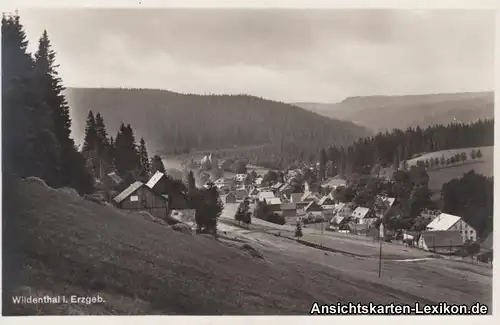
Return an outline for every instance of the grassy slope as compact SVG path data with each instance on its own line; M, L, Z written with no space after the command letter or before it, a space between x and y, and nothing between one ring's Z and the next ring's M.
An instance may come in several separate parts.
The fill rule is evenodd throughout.
M465 164L460 163L449 167L435 169L428 171L429 177L430 177L429 184L430 189L438 191L441 190L443 184L455 178L459 178L471 170L473 170L477 173L491 178L494 174L494 150L493 152L494 147L491 146L487 147L479 147L483 155L482 160L471 160L470 153L472 149L479 149L477 148L468 148L448 150L434 152L426 154L408 161L409 166L416 164L420 160L424 161L430 158L441 158L442 154L446 159L457 153L466 152L468 155L468 160Z
M261 233L256 234L252 245L264 252L265 260L256 259L236 247L201 236L184 235L134 216L46 188L38 184L16 181L12 184L4 184L4 215L4 315L49 314L306 314L313 301L328 303L353 301L385 303L395 301L402 303L448 301L470 303L477 301L491 303L491 270L467 265L460 266L464 271L448 261L434 261L432 265L385 262L383 279L376 279L377 262L372 259L357 259L335 254L329 254L283 239ZM42 295L102 295L107 303L90 305L9 305L11 293Z

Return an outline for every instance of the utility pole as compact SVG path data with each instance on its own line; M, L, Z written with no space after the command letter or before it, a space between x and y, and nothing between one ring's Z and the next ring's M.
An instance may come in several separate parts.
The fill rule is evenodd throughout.
M381 277L381 273L382 257L382 241L380 241L380 245L379 258L379 263L378 276L379 278Z

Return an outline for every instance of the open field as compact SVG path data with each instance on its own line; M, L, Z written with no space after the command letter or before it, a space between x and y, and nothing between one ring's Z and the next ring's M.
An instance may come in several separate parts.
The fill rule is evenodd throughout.
M313 301L325 303L345 302L408 303L436 303L443 300L452 303L472 303L477 301L491 305L491 269L443 260L412 262L383 261L381 278L377 278L378 260L372 257L353 257L338 253L329 253L254 229L237 231L235 227L226 228L233 236L237 235L263 254L263 259L257 258L240 249L241 243L220 241L204 236L186 235L148 221L137 215L123 213L113 208L96 204L37 184L17 180L6 184L10 191L4 191L4 315L51 314L307 314ZM9 303L13 294L103 296L105 303L86 305L73 304L13 305ZM359 251L372 252L377 250L371 243L330 236L331 245ZM311 232L304 237L316 237Z
M483 156L479 161L479 159L473 160L468 155L468 160L464 163L460 163L446 167L428 170L429 180L429 188L434 191L441 191L442 185L453 179L462 177L466 173L472 170L479 174L489 177L494 176L494 156L493 145L488 147L468 148L440 151L426 154L408 161L409 166L416 164L420 160L424 161L430 158L441 158L444 154L445 160L457 153L465 152L469 155L472 149L481 149Z

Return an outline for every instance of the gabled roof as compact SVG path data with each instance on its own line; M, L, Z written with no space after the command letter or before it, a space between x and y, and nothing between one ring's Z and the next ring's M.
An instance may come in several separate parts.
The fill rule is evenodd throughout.
M275 197L271 198L265 198L265 200L266 204L271 205L281 205L282 203L281 199L280 198L276 198Z
M395 199L396 198L384 196L378 195L377 194L377 199L388 204L388 207L392 207L393 203L394 205Z
M274 198L275 196L273 192L267 191L263 191L265 192L260 192L259 194L259 198L261 199Z
M144 183L137 181L136 182L132 184L119 194L113 199L116 203L120 203L135 192L136 191L142 186L144 185Z
M435 246L436 247L454 247L463 245L462 237L459 231L426 231L421 233L421 237L425 242L428 248L431 249Z
M236 196L234 192L230 192L224 195L222 195L222 198L225 199L229 196L234 196L236 199Z
M304 211L308 212L309 210L313 209L317 209L321 210L322 209L320 205L314 201L311 201L304 209Z
M328 203L333 203L334 200L333 197L329 194L324 196L318 201L319 206L320 205L324 205Z
M273 184L271 187L276 190L278 190L283 184L280 182L276 182L278 183Z
M246 189L237 189L233 191L236 196L239 197L247 197L249 195Z
M317 202L318 200L319 202L319 198L316 195L311 192L307 193L306 193L301 197L301 201L305 201L308 200L306 201L312 200Z
M297 206L296 208L296 203L290 202L286 202L282 204L281 209L284 210L296 210Z
M334 216L330 221L330 223L336 224L340 224L345 218L346 217L340 216Z
M290 196L290 201L295 203L299 202L303 202L302 201L301 199L304 194L305 193L292 193Z
M158 183L161 178L165 176L165 174L159 171L157 171L149 180L146 184L147 187L151 189Z
M354 218L361 219L365 218L370 210L369 208L363 207L358 207L352 212L351 216Z
M321 187L325 188L328 187L334 187L345 186L347 182L346 181L346 180L339 178L331 178L321 184Z
M115 184L120 184L125 181L117 174L115 173L117 172L112 172L108 174L107 174Z
M443 231L448 230L456 223L461 219L461 217L449 214L443 213L439 214L434 220L430 222L427 226L428 229L436 231L441 230Z

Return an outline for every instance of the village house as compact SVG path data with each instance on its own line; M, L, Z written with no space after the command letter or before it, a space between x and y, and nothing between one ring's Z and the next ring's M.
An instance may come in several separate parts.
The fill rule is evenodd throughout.
M352 212L351 217L352 219L355 224L360 224L369 225L376 221L379 218L373 217L370 213L370 209L365 207L358 207Z
M157 171L149 180L145 185L147 187L157 193L161 195L168 195L169 201L169 209L183 209L188 207L188 201L185 193L181 193L178 189L172 187L171 180L169 180L166 174Z
M306 207L304 208L304 212L308 213L309 212L322 212L323 210L323 209L318 203L314 201L310 201Z
M213 182L216 187L220 189L221 188L226 187L231 189L234 185L234 180L227 178L226 178L223 177L218 179Z
M268 191L264 191L259 193L259 200L263 202L267 199L275 198L275 196L273 192Z
M243 188L240 188L233 191L233 192L236 197L236 200L241 201L242 201L246 198L249 197L247 190Z
M319 205L323 207L328 206L334 206L335 202L335 201L332 195L330 194L323 196L318 202Z
M349 204L343 203L339 203L334 206L333 212L335 216L339 216L345 218L350 218L353 212L353 210L350 206Z
M457 231L461 234L462 242L464 243L469 240L473 241L477 241L477 235L476 230L465 222L461 217L449 214L441 213L432 221L426 226L426 230L431 231Z
M97 188L101 193L105 199L105 200L109 202L117 195L128 187L128 185L123 178L122 178L115 172L111 172L102 177L97 184Z
M166 219L168 215L168 196L158 194L141 182L136 181L115 197L113 201L116 206L121 209L138 212L143 211L147 212L157 218Z
M265 198L265 202L269 208L272 212L276 212L281 211L281 206L283 202L282 202L280 198L273 197L271 198Z
M261 186L263 182L263 177L259 177L257 178L256 178L254 182L256 184L254 185Z
M301 211L301 213L304 213L304 208L310 203L307 201L302 201L302 197L304 196L304 193L292 193L290 196L290 202L291 202L295 203L298 211Z
M236 174L235 176L235 180L238 182L245 182L248 177L248 175L246 174Z
M451 230L453 231L445 230L435 230L433 231L426 231L422 232L418 240L417 246L422 249L427 251L431 251L437 253L446 254L446 253L450 254L455 252L459 250L463 247L463 243L461 235L459 231Z
M297 215L297 208L295 203L291 202L284 202L283 204L282 202L281 208L283 217L296 217Z
M224 204L235 203L237 203L237 198L234 192L229 192L229 193L222 196L222 198L221 198Z
M348 182L344 179L337 176L330 178L325 181L321 184L321 187L327 189L325 188L330 188L333 190L334 190L338 187L345 187L347 183Z
M307 192L306 190L306 192L301 198L301 202L307 202L307 204L312 201L319 202L320 199L313 193L311 192Z

